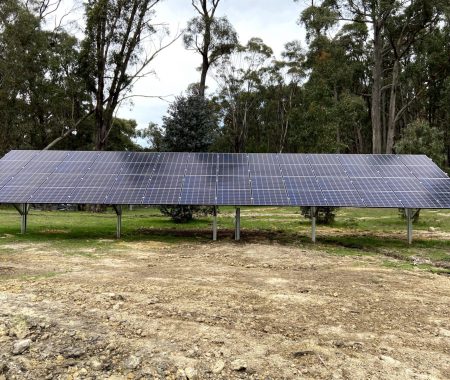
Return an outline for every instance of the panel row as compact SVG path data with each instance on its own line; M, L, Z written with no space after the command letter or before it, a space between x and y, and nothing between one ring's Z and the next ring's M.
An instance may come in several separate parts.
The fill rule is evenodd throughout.
M382 207L450 208L450 179L427 156L300 154L155 153L123 152L10 151L0 162L0 203L80 203L193 204L278 205Z

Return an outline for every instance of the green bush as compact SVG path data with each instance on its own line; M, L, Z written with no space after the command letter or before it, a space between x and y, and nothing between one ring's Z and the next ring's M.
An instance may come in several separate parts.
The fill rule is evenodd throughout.
M335 219L336 213L338 209L338 207L317 207L316 210L316 219L317 223L322 224L326 224L328 225L333 223ZM310 219L312 218L311 211L312 207L301 207L301 213L305 218Z

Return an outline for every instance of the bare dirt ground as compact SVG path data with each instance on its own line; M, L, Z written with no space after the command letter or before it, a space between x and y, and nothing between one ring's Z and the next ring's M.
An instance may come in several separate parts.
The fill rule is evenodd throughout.
M10 253L0 253L0 379L368 379L450 379L450 277L423 272L383 268L379 257L339 257L305 249L268 244L237 244L220 242L209 244L169 244L153 242L116 243L108 254L65 255L42 244L17 244L10 247Z

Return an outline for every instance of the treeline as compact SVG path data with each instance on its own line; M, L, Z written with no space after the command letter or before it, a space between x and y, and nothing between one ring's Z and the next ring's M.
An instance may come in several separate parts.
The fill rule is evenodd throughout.
M216 16L220 0L196 0L192 2L193 15L182 35L185 47L197 53L199 58L199 82L190 86L170 107L161 127L151 123L146 130L137 132L135 122L114 118L115 112L152 60L179 36L155 45L149 52L144 40L162 41L160 37L165 31L152 23L159 1L139 0L88 1L85 11L86 26L82 42L60 28L50 31L42 29L43 19L39 1L23 3L17 0L7 0L0 5L0 105L1 151L19 147L44 148L53 142L55 148L88 149L138 149L132 139L138 135L149 140L150 150L205 150L242 152L426 153L443 165L450 162L450 7L447 0L341 0L315 1L298 15L298 24L306 30L307 42L289 41L280 57L275 58L271 48L257 37L243 43L227 18Z

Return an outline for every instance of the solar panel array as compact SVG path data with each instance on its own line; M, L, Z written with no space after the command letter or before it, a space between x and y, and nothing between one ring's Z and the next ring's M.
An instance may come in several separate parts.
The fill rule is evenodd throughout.
M355 155L333 154L287 154L175 153L48 151L11 151L0 160L0 203L79 203L102 204L149 204L226 205L350 206L357 207L439 208L450 208L450 178L427 157L422 155Z

